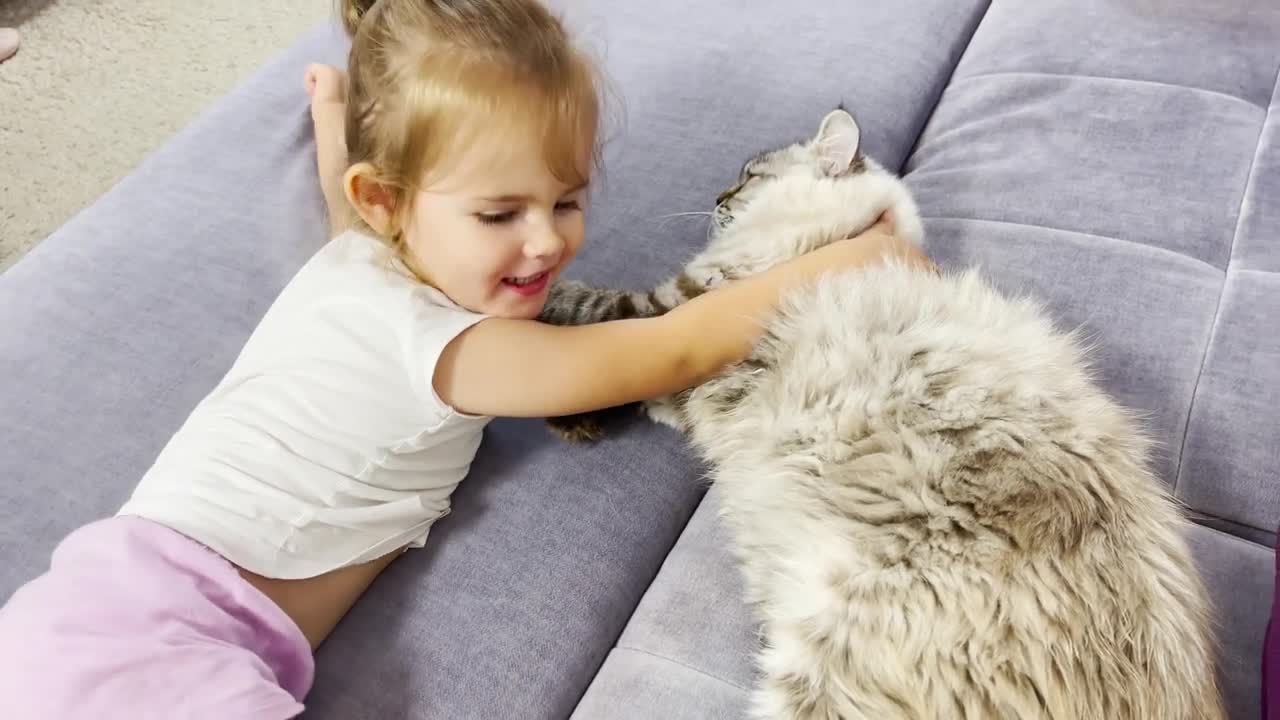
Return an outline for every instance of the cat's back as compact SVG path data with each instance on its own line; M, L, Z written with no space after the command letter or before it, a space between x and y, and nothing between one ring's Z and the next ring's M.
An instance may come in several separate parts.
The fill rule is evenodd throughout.
M963 702L981 695L998 716L1153 718L1217 717L1205 595L1182 535L1186 524L1146 465L1146 444L1134 419L1092 381L1078 340L1056 329L1037 303L997 293L976 271L943 277L898 267L837 276L788 299L753 358L738 369L694 391L688 406L694 440L718 466L728 515L769 507L769 522L729 518L741 534L759 534L786 525L786 536L744 538L747 546L776 555L768 567L795 570L790 583L818 582L853 608L832 608L839 632L868 650L868 665L846 671L875 674L892 685L895 661L913 678L920 663L934 685L921 702ZM798 526L813 535L806 544L844 537L844 551L817 556L796 542ZM785 496L761 483L789 483ZM793 521L778 519L795 509Z
M989 424L996 416L1030 429L1069 431L1089 423L1094 435L1116 435L1137 454L1145 448L1130 418L1094 386L1078 342L1070 335L1057 330L1038 304L1029 299L1012 299L996 291L975 271L941 276L897 266L834 275L786 297L750 360L695 392L689 403L690 413L704 441L721 434L783 432L817 441L852 441L856 436L883 431L911 430L941 441L958 439L957 433ZM763 424L752 426L741 421L757 417ZM733 385L739 392L722 392Z

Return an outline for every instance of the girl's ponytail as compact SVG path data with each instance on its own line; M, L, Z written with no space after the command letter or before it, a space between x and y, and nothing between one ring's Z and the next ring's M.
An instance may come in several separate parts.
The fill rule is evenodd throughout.
M379 0L340 0L340 13L343 24L349 36L354 37L362 19L365 15Z

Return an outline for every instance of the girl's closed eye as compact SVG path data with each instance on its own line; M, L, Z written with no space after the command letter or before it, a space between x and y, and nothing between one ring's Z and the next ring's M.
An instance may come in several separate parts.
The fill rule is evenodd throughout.
M475 217L482 223L488 225L501 225L510 223L515 220L519 213L517 210L506 210L502 211L476 213ZM564 200L555 205L555 213L568 213L581 211L581 203L576 200Z
M482 223L488 225L500 225L509 223L514 220L517 214L515 210L508 210L507 211L480 213L476 213L476 218Z

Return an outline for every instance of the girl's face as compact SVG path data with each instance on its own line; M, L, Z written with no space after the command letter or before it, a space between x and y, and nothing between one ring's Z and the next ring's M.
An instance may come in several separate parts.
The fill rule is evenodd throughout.
M567 187L547 169L541 148L536 143L504 142L492 137L489 142L478 142L454 168L416 192L405 230L406 247L415 271L456 303L472 311L503 318L533 319L542 311L551 284L575 256L583 240L587 186Z

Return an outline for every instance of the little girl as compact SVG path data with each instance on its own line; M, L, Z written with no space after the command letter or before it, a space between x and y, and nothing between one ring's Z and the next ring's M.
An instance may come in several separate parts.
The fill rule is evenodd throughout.
M0 700L11 720L190 718L278 719L297 716L313 678L312 652L380 572L406 548L421 547L468 470L490 417L564 415L651 398L692 386L745 356L782 292L819 276L914 252L881 227L701 297L658 318L565 328L534 323L555 280L582 245L589 180L598 158L599 82L595 67L569 41L560 23L535 0L344 0L344 21L352 37L348 84L334 68L313 67L308 72L322 185L339 233L298 272L266 314L225 378L196 408L161 453L117 516L79 529L58 545L48 572L17 591L0 613Z

